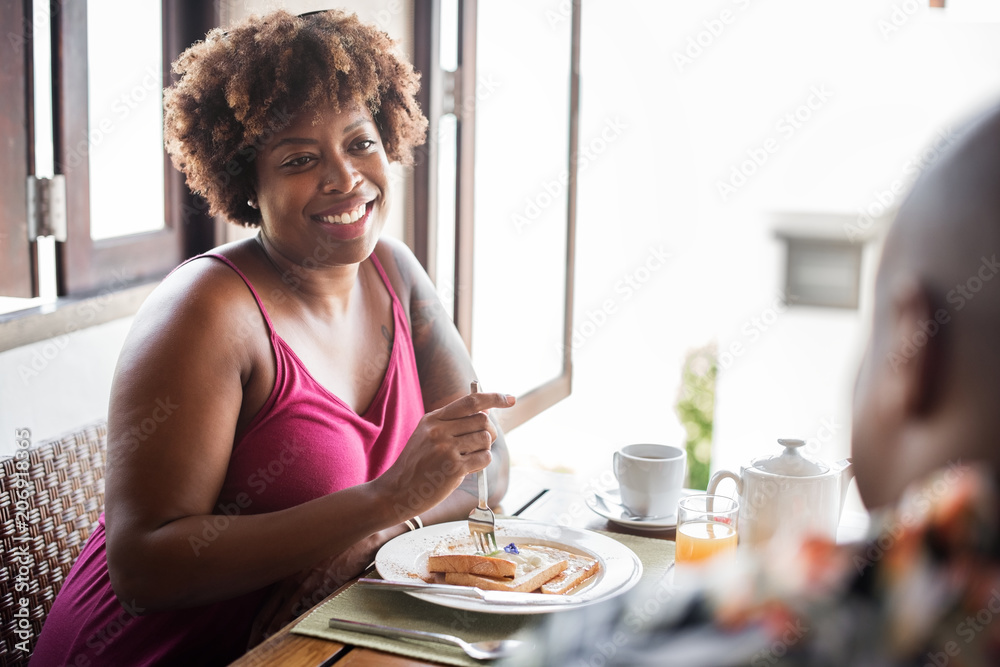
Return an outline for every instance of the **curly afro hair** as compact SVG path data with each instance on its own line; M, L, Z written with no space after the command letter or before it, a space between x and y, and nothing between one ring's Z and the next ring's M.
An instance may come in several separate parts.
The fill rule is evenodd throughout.
M357 103L368 107L380 132L388 159L405 164L413 164L413 149L424 141L428 125L415 100L420 77L398 51L390 36L359 21L357 16L334 10L298 17L281 10L262 16L254 16L227 31L216 29L184 52L172 66L179 79L164 94L164 143L175 167L185 174L188 186L208 201L210 213L247 226L258 226L261 221L260 212L247 204L255 190L252 160L273 134L289 124L292 115L328 104L338 111L341 104Z

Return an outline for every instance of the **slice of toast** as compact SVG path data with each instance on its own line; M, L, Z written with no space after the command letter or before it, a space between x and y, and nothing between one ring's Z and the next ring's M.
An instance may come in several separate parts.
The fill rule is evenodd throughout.
M598 572L600 563L596 560L583 555L569 554L568 565L561 573L541 586L541 593L546 594L565 594L582 584L586 580Z
M561 560L533 570L511 580L498 578L486 577L473 574L452 572L446 573L445 582L449 584L471 586L477 587L485 590L492 590L516 592L531 592L537 589L567 568L569 563L567 560Z
M447 554L443 555L433 555L428 558L428 571L442 573L465 573L497 578L507 578L511 579L515 576L516 566L514 562L499 558L469 554Z

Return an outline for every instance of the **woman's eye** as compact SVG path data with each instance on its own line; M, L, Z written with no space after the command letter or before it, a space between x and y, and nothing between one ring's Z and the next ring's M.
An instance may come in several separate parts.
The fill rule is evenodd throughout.
M371 148L375 145L375 141L370 139L359 140L355 145L356 150L367 150Z
M311 156L301 156L285 162L282 166L291 167L298 167L303 166L313 159Z

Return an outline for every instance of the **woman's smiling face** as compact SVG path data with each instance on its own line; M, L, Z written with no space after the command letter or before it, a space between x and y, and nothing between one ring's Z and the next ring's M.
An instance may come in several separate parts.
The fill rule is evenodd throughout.
M342 104L339 113L328 107L318 112L306 111L295 116L289 126L276 134L263 148L256 162L256 199L262 215L262 234L284 258L309 268L360 263L372 253L385 223L388 205L388 162L378 129L368 109L356 104Z

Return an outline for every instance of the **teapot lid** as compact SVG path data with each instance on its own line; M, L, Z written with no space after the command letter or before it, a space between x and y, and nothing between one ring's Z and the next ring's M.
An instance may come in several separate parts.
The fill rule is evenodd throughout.
M827 473L830 468L826 465L808 457L800 453L799 448L805 445L805 441L797 439L778 439L778 443L783 445L784 449L780 455L757 458L753 462L753 468L773 474L794 477L805 477L821 475Z

